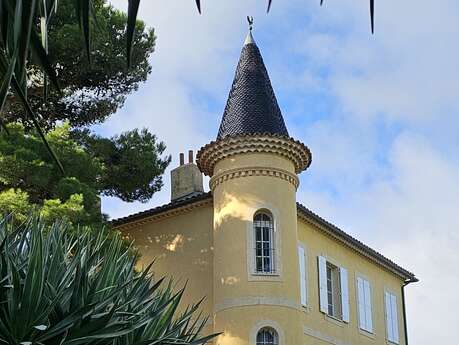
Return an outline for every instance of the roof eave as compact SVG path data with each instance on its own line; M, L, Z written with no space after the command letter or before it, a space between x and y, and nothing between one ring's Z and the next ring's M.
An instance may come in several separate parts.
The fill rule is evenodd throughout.
M371 259L375 262L401 277L406 282L413 283L419 281L414 274L403 268L373 249L364 244L333 224L327 221L307 208L302 204L297 202L297 209L299 214L303 214L306 218L310 218L320 225L324 228L330 230L334 238L341 240L345 244L355 249L362 254Z

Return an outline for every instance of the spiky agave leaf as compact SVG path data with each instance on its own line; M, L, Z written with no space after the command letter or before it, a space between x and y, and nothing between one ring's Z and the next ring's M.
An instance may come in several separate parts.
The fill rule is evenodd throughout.
M163 279L155 281L148 270L141 272L134 270L136 256L130 254L131 249L121 238L106 230L96 231L70 231L65 223L56 223L47 229L37 217L32 217L20 226L15 226L10 217L0 220L0 281L2 285L0 292L0 342L13 343L29 342L46 345L57 344L75 345L82 344L116 344L120 345L161 343L178 344L204 344L214 336L199 336L205 321L198 313L200 302L178 315L177 311L183 295L183 289L175 293L171 282L164 286Z

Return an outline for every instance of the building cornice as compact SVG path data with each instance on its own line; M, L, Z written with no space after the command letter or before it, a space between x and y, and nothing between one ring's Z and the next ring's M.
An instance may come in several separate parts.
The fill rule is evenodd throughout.
M253 153L269 153L279 155L288 159L293 163L297 174L307 169L311 162L312 156L310 150L303 143L288 137L277 135L260 133L262 134L255 134L231 136L226 137L220 140L214 141L206 145L199 150L197 156L197 162L198 166L203 173L208 176L213 176L215 166L218 161L238 154Z
M211 193L203 193L199 195L195 195L161 206L125 217L116 219L109 223L118 230L122 231L137 227L144 224L154 222L163 219L172 217L186 213L198 208L208 206L213 204L213 199Z
M353 251L375 263L385 268L392 273L400 277L406 282L410 283L419 281L414 274L406 270L395 263L375 250L366 245L331 223L316 214L301 204L297 203L298 218L306 223L313 225L317 229L321 231L331 238L353 250Z
M375 250L364 244L336 226L327 221L310 210L301 204L297 202L297 215L298 219L306 223L313 225L314 229L321 231L334 240L346 246L366 258L384 268L403 279L408 283L417 282L418 280L413 273L409 272ZM186 213L198 208L208 206L213 204L213 195L209 192L195 195L161 206L125 217L113 220L111 223L116 229L121 231L133 228L137 228L140 225Z
M290 183L297 189L299 186L299 181L298 176L294 174L282 169L273 168L267 167L243 167L245 168L240 168L228 170L214 176L210 180L209 185L211 190L214 190L216 186L217 186L225 181L238 178L254 176L264 176L278 178L286 181Z

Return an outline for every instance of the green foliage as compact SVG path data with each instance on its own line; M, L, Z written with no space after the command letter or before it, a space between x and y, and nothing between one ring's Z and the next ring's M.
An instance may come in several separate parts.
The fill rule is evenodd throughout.
M39 117L41 126L50 129L59 121L68 121L72 127L84 126L103 121L123 104L127 95L137 89L139 83L145 81L151 70L148 58L154 49L155 37L152 29L146 28L143 22L137 20L131 56L131 67L127 68L125 55L127 15L115 9L104 0L93 1L92 14L96 23L91 41L91 63L88 62L87 54L82 48L82 41L78 19L74 7L74 0L60 0L58 13L54 14L48 26L49 53L52 67L58 74L60 89L48 87L46 101L43 97L44 83L39 67L32 62L28 65L29 75L28 100ZM23 109L21 101L11 93L4 110L5 121L16 122Z
M17 189L18 190L11 188L0 192L0 209L2 213L7 214L14 213L17 221L21 222L25 221L32 208L29 202L29 197L27 193Z
M139 130L135 129L109 139L92 134L88 130L80 131L73 131L72 136L91 156L98 157L104 167L104 173L99 182L105 196L117 196L125 201L137 201L146 202L152 197L154 193L160 190L163 184L161 176L171 161L171 157L161 158L166 148L163 142L158 143L155 135L152 134L146 129Z
M48 152L58 166L61 172L64 172L62 165L48 143L38 121L38 117L28 99L29 87L38 73L31 72L29 67L32 60L39 68L43 76L43 89L42 94L45 102L48 94L49 82L58 90L60 90L56 70L52 65L48 52L49 46L48 28L54 14L58 13L60 1L56 0L30 0L26 1L20 0L1 0L0 6L0 115L3 111L7 97L12 93L21 103L25 111L15 114L22 120L33 125L44 144ZM81 31L89 61L90 60L91 30L91 18L95 18L93 14L93 6L98 0L73 0L74 9ZM137 11L140 0L129 0L128 12L126 46L127 61L129 65L134 40ZM4 121L0 118L0 128L6 129Z
M0 342L6 344L85 345L182 344L203 344L214 336L200 337L200 333L206 321L198 313L200 303L189 307L180 315L177 311L184 291L174 292L171 284L165 285L162 280L155 280L149 272L150 266L143 272L135 272L136 257L130 254L132 249L126 247L123 240L118 236L105 230L99 232L87 231L70 232L63 223L56 223L48 229L36 218L30 218L22 225L18 227L7 218L0 221L0 280L2 284L0 291Z
M93 135L86 131L71 132L68 124L60 125L46 135L46 139L59 156L68 173L63 176L48 154L40 138L33 131L25 134L22 125L8 125L9 135L0 132L0 213L15 213L17 218L24 218L30 213L30 209L37 208L46 221L50 222L61 217L75 223L86 224L102 222L99 195L117 196L126 201L148 201L163 184L162 175L170 161L170 156L162 158L165 148L163 142L158 143L156 137L145 130L127 132L113 138L104 138Z
M83 222L88 218L85 211L83 203L83 194L73 194L63 202L59 199L54 199L44 200L43 205L40 206L30 203L28 192L24 192L19 189L16 190L12 188L7 190L0 192L0 213L14 215L14 219L19 223L23 223L32 212L37 212L44 221L49 224L58 220L64 220L71 221L76 223Z

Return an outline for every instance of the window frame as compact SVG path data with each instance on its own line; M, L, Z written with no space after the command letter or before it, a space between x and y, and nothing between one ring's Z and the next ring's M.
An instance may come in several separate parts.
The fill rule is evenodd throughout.
M327 290L327 300L328 304L327 315L341 321L343 320L342 301L341 297L342 295L341 286L340 267L336 265L329 261L327 261L326 264ZM330 271L330 277L328 276ZM331 313L329 312L331 307Z
M257 335L260 330L264 328L271 328L275 330L277 334L278 338L278 341L279 345L284 345L285 343L285 336L284 332L279 323L271 319L260 319L255 322L252 326L250 330L249 343L252 345L256 345L257 339Z
M253 250L254 266L254 273L258 275L276 275L276 249L274 225L274 218L271 212L265 209L263 209L258 211L254 214L252 223L253 229L253 240L254 246ZM256 226L258 222L267 222L269 223L268 227L264 227L261 223L259 227ZM255 220L259 216L264 216L269 218L269 220ZM267 259L269 263L269 269L266 271L265 263ZM258 259L261 259L261 270L258 269ZM268 229L268 240L265 239L265 230ZM261 228L260 229L260 239L258 239L258 232L257 228ZM269 250L268 255L265 255L265 250ZM269 248L264 248L267 242ZM261 250L261 255L258 255L258 250ZM260 248L257 247L260 243Z
M280 222L280 214L277 208L270 204L259 204L252 208L251 217L246 223L246 252L247 258L246 262L247 270L247 277L248 281L270 281L283 282L282 244L282 226ZM255 238L254 223L253 221L256 214L262 212L266 212L272 216L273 224L273 241L275 250L274 261L276 272L271 274L265 273L257 273L256 268L255 249Z
M279 334L275 328L270 326L264 326L257 331L255 338L255 345L280 345L279 340ZM273 341L271 342L267 342L264 340L261 342L258 341L258 338L261 332L271 332L271 333L273 337Z
M319 310L330 320L335 320L349 325L351 317L350 302L349 275L348 269L341 265L335 260L323 254L317 255L318 261L317 269L319 277L318 281L319 289ZM335 280L335 286L338 290L335 294L335 300L338 304L339 308L339 314L334 313L330 315L329 304L329 298L328 287L329 289L327 268L332 265L335 269L335 275L339 278Z

